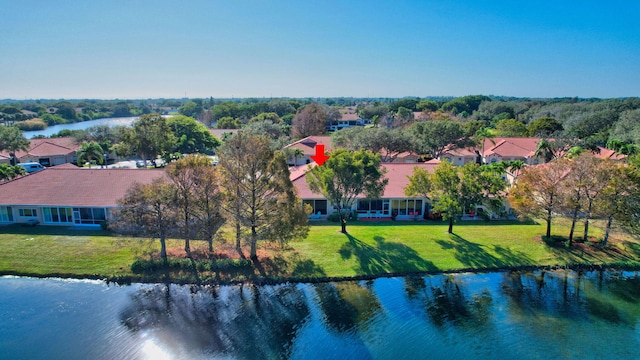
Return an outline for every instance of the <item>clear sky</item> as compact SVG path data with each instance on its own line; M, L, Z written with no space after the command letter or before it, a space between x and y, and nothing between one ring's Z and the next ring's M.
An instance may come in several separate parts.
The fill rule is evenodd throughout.
M83 0L69 1L0 0L0 98L25 99L48 98L99 98L108 99L206 97L357 97L458 96L474 94L526 97L619 97L640 96L640 1L561 0L551 1L482 0L364 1L340 0L244 1Z

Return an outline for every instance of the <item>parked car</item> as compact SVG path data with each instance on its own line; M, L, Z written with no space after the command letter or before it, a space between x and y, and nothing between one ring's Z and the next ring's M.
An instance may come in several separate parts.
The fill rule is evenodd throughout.
M138 168L142 168L146 167L145 165L145 161L143 160L137 160L136 163L136 167Z
M42 164L34 162L30 162L32 163L18 163L17 166L21 166L25 169L27 173L31 173L39 171L46 169L45 168Z

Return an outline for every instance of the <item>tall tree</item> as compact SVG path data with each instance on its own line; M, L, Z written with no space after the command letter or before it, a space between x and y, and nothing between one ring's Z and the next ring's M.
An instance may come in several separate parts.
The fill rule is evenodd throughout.
M203 238L209 242L209 251L213 253L213 237L224 222L220 212L220 206L221 196L218 181L217 169L212 166L212 162L208 157L201 155L190 155L174 162L167 166L166 172L175 192L173 200L178 214L179 221L176 227L185 241L185 252L191 257L190 239Z
M368 198L379 198L388 182L388 179L384 178L384 171L381 167L380 155L374 155L371 151L362 150L354 152L344 149L338 149L332 153L328 160L322 166L317 166L307 173L306 178L310 188L315 194L321 194L336 207L340 221L342 233L347 233L346 226L348 217L357 198L364 195Z
M15 153L19 150L28 151L30 145L30 141L25 138L22 133L20 129L15 126L0 126L0 151L8 150L11 160L11 165L16 165L17 161Z
M551 238L551 225L554 214L558 209L562 194L562 183L567 172L567 167L564 160L558 159L543 165L526 167L521 175L519 176L517 184L512 188L509 194L509 199L512 207L524 216L544 218L546 222L546 237Z
M223 186L226 196L227 216L237 225L237 246L240 238L239 226L249 229L250 257L257 261L257 241L287 241L292 238L305 236L308 230L307 219L301 200L297 197L294 187L289 178L289 173L284 154L271 150L270 141L267 137L248 132L240 131L224 143L219 152L220 158L219 165L223 179Z
M153 161L160 155L171 152L177 143L174 135L165 118L158 114L146 114L140 116L137 120L133 122L132 127L133 131L129 133L129 137L125 140L128 144L130 149L145 160L150 159Z
M543 158L545 162L549 162L555 159L561 158L562 156L569 147L567 143L564 139L546 139L542 138L538 143L534 152L534 156Z
M142 184L136 183L130 188L122 199L118 200L119 208L114 211L110 225L115 231L140 236L146 236L154 239L157 238L161 245L160 255L166 264L167 259L166 244L166 239L171 236L176 224L175 212L173 210L173 205L174 191L171 185L167 183L166 179L156 179L152 184Z
M584 222L583 241L586 242L588 238L590 220L592 216L594 203L596 202L607 185L611 175L610 172L611 167L604 164L602 160L594 156L590 153L585 153L571 160L575 165L571 168L572 172L577 168L582 169L577 171L586 171L586 176L582 184L584 204L583 206L584 216Z
M457 122L446 120L434 120L436 121L420 122L414 123L410 129L413 135L415 140L414 144L416 153L421 154L427 154L434 158L438 158L445 150L457 147L462 144L464 133L462 126Z
M568 241L569 248L571 247L574 235L575 227L578 216L583 209L585 193L594 169L584 167L583 156L568 162L567 167L568 173L563 182L561 188L563 195L559 204L561 209L571 217L571 223Z
M637 233L638 225L638 214L640 214L640 183L638 174L633 166L626 166L607 160L602 162L603 172L608 173L608 178L602 191L595 200L594 205L594 214L602 217L606 219L605 232L601 244L604 248L607 244L614 220L633 232Z
M423 170L416 168L410 179L409 186L405 189L405 193L412 194L429 195L433 202L433 211L441 213L444 219L449 221L448 233L453 233L454 220L467 208L471 208L484 203L494 210L502 204L502 193L506 185L498 173L489 167L482 167L474 163L468 163L462 168L454 166L448 162L442 162L436 168L432 175Z
M102 148L98 143L91 141L87 142L83 142L80 146L76 152L77 160L77 165L82 166L86 160L89 164L89 168L91 168L91 163L95 160L97 164L104 164L104 152Z
M167 125L172 131L177 141L176 146L174 150L183 154L208 153L212 153L214 149L220 145L220 141L201 123L190 117L181 115L170 117L167 121Z
M195 199L197 195L195 176L193 174L198 164L196 157L186 157L170 164L165 169L174 191L173 201L179 220L176 227L185 242L184 250L187 256L191 258L190 240L194 238L197 232L196 228L193 224L195 216Z
M220 176L217 167L213 167L210 160L207 158L206 166L201 166L200 163L205 161L200 160L194 172L195 181L197 190L195 208L195 213L196 223L200 236L208 242L210 254L213 254L213 240L215 235L225 222L226 220L222 214L222 207L221 203L223 199L220 184Z
M401 153L411 151L413 146L411 144L412 138L407 132L399 129L351 127L334 132L331 136L333 146L338 147L342 147L354 151L361 149L370 150L371 152L380 154L382 162L393 162Z
M321 105L315 102L313 102L300 110L295 116L292 123L292 137L297 138L302 138L313 135L321 135L325 133L325 127L327 114Z
M550 136L555 133L564 130L561 124L557 122L554 118L550 117L542 117L533 121L528 124L527 129L529 136L542 136L546 137Z
M413 175L409 177L409 183L404 190L405 195L413 197L420 196L418 197L430 198L433 187L433 183L432 174L428 170L418 167L414 167Z

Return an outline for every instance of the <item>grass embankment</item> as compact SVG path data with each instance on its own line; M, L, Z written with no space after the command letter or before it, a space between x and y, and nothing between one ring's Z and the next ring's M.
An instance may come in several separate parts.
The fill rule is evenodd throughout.
M206 258L206 244L194 242L196 261L182 260L172 262L172 268L168 273L151 268L134 273L131 266L136 259L149 259L151 254L157 255L158 244L147 240L113 237L109 233L40 226L33 228L14 226L0 227L0 274L52 276L89 277L143 281L209 282L253 281L294 279L299 280L362 277L420 272L443 272L463 270L489 270L510 268L556 266L592 266L609 265L629 267L640 267L640 241L615 233L606 249L600 248L595 240L603 234L596 226L592 226L590 243L576 243L569 249L559 243L553 243L540 239L545 230L543 224L526 224L514 222L462 222L455 225L453 234L446 234L446 223L419 223L385 222L381 223L352 223L348 225L349 234L339 233L339 225L331 223L313 225L307 239L290 243L286 249L264 247L259 251L260 263L256 266L243 267L228 261L215 264ZM237 257L230 244L216 244L216 259ZM170 253L175 257L184 257L181 241L169 241ZM567 224L557 220L554 226L554 234L568 234Z

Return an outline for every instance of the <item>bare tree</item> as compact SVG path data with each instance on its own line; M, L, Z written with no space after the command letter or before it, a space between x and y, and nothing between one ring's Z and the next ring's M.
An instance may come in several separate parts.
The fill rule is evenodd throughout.
M533 166L525 168L519 177L517 184L510 190L509 199L512 207L524 216L539 217L545 218L547 224L546 231L546 237L550 239L551 233L551 225L554 212L557 211L562 195L562 182L567 172L567 167L566 162L561 159L557 159L545 165Z
M292 123L292 136L295 138L302 138L313 135L320 135L325 133L325 125L327 117L327 113L320 104L313 102L300 110L295 116Z
M293 237L307 236L307 216L301 201L296 195L294 187L289 178L289 173L284 154L273 151L270 147L270 140L266 137L248 132L240 131L229 139L219 151L221 172L225 196L226 216L236 224L236 248L243 257L240 247L241 226L249 230L250 256L253 260L257 260L257 242L261 240L274 241L286 241Z
M166 171L175 191L174 203L179 211L180 222L177 228L185 241L185 251L190 258L191 254L190 240L196 238L205 238L209 244L209 251L213 253L213 237L224 221L220 214L219 207L220 195L217 172L212 166L212 162L208 157L201 155L191 155L170 164Z
M167 259L166 244L166 238L171 235L171 231L176 225L176 215L173 209L173 201L174 191L171 185L165 179L161 178L156 180L151 184L144 185L137 183L131 187L123 198L118 201L119 207L113 214L110 224L114 231L124 233L153 238L157 238L160 242L161 246L160 256L166 263Z

